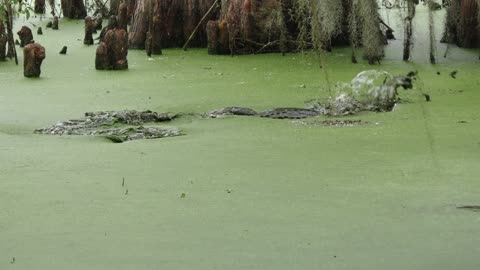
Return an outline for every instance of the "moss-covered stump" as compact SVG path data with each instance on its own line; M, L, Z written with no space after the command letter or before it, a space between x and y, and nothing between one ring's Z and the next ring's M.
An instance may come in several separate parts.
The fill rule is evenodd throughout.
M30 28L26 26L22 26L22 27L17 33L19 37L20 41L20 47L24 47L26 45L34 42L33 38L33 34Z
M24 76L29 78L32 77L39 77L41 73L41 65L46 56L44 47L37 43L30 43L25 46L23 51L24 55Z
M103 40L97 49L96 54L95 66L97 70L123 70L128 69L128 63L127 59L128 51L128 36L126 31L122 29L112 29L107 32Z

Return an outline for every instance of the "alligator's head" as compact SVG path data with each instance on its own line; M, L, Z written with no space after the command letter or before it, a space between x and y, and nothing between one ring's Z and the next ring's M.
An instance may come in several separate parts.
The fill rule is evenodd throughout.
M392 79L396 90L399 87L401 87L406 90L408 89L412 89L413 87L412 79L410 77L402 76L397 76Z

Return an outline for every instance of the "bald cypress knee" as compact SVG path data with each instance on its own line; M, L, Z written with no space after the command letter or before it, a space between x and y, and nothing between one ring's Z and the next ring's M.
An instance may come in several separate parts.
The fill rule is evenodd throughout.
M39 77L41 73L41 65L46 56L44 47L37 43L30 43L25 46L23 51L24 55L24 77Z
M84 44L87 45L93 45L94 43L93 37L93 33L96 29L95 21L94 21L92 17L88 16L86 16L84 21L85 25L85 31Z
M96 54L95 66L97 70L121 70L128 69L128 63L127 59L128 51L128 35L124 29L112 29L107 32L103 40L100 44L97 49Z

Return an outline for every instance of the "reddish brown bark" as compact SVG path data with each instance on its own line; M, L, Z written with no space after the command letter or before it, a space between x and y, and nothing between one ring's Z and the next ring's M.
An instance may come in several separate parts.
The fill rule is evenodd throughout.
M128 51L128 36L125 30L121 29L112 29L107 32L105 36L104 41L98 46L96 53L96 57L95 64L97 70L121 70L128 69L128 63L127 59Z
M160 44L156 47L181 47L192 33L200 21L215 1L216 0L137 0L130 3L134 2L134 10L129 33L130 48L144 49L147 37L147 32L149 32L147 45L153 41L154 44ZM191 41L189 45L193 47L202 47L207 45L206 30L207 19L203 24L198 32ZM213 19L218 16L218 12L213 12L208 19Z
M24 77L39 77L41 73L41 65L46 56L44 47L37 43L31 43L26 45L23 51L24 53Z
M218 40L209 40L210 53L226 54L227 53L250 53L258 51L283 51L286 40L287 26L285 22L286 14L288 14L289 1L281 0L231 0L223 2L221 13L217 22L217 35L213 34L214 23L209 23L209 36ZM228 34L228 38L224 37Z
M470 48L478 47L480 39L479 32L477 17L478 12L478 8L476 0L462 0L461 3L460 17L459 24L457 28L459 41L458 41L460 46Z

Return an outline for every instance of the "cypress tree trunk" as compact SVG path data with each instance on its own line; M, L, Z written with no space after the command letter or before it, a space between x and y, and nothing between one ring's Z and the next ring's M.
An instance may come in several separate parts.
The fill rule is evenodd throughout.
M407 0L407 16L405 19L405 35L404 42L403 59L404 61L408 61L410 59L412 43L413 28L413 24L412 22L415 15L415 3L411 0Z
M135 3L132 19L128 35L129 45L129 49L145 49L145 45L148 28L148 12L146 0L136 0Z
M110 15L117 15L118 13L119 6L121 2L120 0L110 0Z
M0 61L5 61L6 59L6 52L7 36L5 30L4 25L2 20L0 20Z
M34 12L40 14L44 14L45 12L45 0L35 0L34 7Z
M61 5L64 16L71 19L84 19L87 15L87 13L83 0L61 0Z
M192 33L201 19L207 12L216 0L136 0L132 8L133 16L131 21L129 37L130 48L135 49L144 49L146 42L153 45L153 51L159 51L160 47L181 47ZM204 46L207 44L206 31L206 21L192 40L190 46ZM215 11L208 17L212 19L218 16Z
M436 62L436 56L435 58L436 50L436 45L435 32L434 21L433 10L431 5L429 5L429 24L430 52L430 62L431 64L435 64Z
M478 22L477 18L478 12L478 6L476 0L462 0L461 3L460 16L460 20L457 28L458 36L458 45L462 47L469 48L473 48L478 46L479 36L478 31Z

